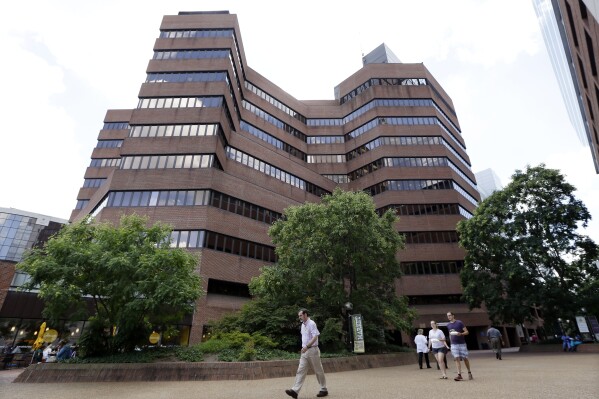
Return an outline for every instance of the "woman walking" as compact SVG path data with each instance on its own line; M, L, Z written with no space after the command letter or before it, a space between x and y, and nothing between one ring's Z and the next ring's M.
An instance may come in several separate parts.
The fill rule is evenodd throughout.
M437 326L436 321L431 321L431 328L432 328L429 332L429 350L432 346L432 351L441 369L442 374L441 379L447 379L446 370L444 359L447 352L448 347L446 341L445 335Z

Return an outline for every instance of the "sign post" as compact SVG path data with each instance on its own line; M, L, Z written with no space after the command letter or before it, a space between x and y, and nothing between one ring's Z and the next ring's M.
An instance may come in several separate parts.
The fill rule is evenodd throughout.
M364 335L362 321L362 317L360 314L351 315L351 325L353 334L353 353L365 353Z

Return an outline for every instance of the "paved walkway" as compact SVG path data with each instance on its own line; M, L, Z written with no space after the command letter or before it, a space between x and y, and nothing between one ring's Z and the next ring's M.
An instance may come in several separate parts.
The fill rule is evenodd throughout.
M485 398L491 399L500 398L534 398L545 399L556 398L594 399L599 398L599 355L582 353L504 353L503 360L499 361L488 351L471 352L471 362L474 380L460 382L439 379L440 373L434 368L421 370L415 365L335 373L327 374L327 381L330 393L329 398L356 399L361 398L386 399L434 397ZM151 399L155 398L258 399L271 398L290 399L283 391L293 384L294 377L249 381L167 382L101 383L41 384L23 384L11 383L21 370L0 371L0 399L38 398L59 399L103 398ZM309 375L299 398L314 398L319 388L314 375ZM450 361L449 376L455 375L455 365Z

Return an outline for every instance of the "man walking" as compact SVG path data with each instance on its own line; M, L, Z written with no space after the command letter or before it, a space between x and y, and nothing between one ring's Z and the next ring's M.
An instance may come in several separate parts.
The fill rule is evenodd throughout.
M502 360L502 348L503 344L502 336L499 330L491 326L487 331L487 337L491 346L493 350L496 355L496 359Z
M314 321L310 319L306 309L301 309L298 313L298 317L302 322L301 329L302 345L300 361L296 376L295 384L292 388L285 391L285 393L293 398L297 398L305 379L308 369L308 363L313 370L320 386L320 390L316 396L323 397L328 395L328 391L326 385L326 381L320 357L320 352L318 346L318 337L320 334Z
M469 380L473 379L468 358L469 354L467 348L465 337L469 332L461 320L456 320L454 314L448 311L447 315L449 322L447 325L449 332L451 343L451 352L456 364L458 375L453 379L456 381L462 381L463 379L461 372L461 360L463 360L466 367L467 367Z

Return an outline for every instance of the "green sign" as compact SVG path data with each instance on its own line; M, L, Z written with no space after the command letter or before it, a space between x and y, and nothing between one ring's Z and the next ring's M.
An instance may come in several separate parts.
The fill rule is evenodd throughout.
M355 315L351 315L351 320L354 346L353 351L355 353L365 353L364 336L362 321L362 317L359 313Z

